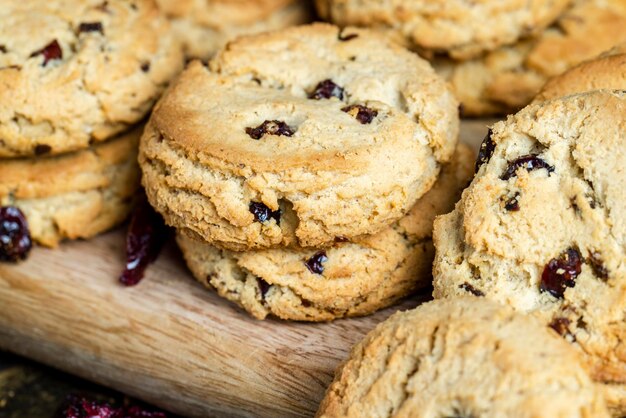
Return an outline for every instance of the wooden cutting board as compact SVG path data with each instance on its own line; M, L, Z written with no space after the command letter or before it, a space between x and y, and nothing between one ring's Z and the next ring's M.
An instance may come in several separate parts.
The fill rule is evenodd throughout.
M209 417L310 417L314 414L337 365L344 359L352 346L377 324L399 309L409 309L426 299L428 295L416 296L395 307L364 318L340 320L322 324L291 323L275 320L257 321L195 282L187 271L175 246L170 243L148 271L144 280L135 288L124 288L116 282L124 264L124 231L118 230L88 241L69 242L54 250L35 248L27 261L17 265L0 264L0 348L20 354L116 389L171 411L188 416ZM463 122L461 139L477 148L486 131L487 121Z

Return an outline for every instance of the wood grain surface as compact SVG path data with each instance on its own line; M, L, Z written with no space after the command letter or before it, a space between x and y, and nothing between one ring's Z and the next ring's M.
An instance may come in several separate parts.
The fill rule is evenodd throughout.
M202 417L310 417L314 414L337 365L346 357L352 345L377 324L397 310L414 307L428 295L413 297L399 305L368 317L321 324L292 323L275 320L258 321L250 318L233 305L206 290L192 279L173 243L168 244L155 264L150 267L143 282L133 288L124 288L116 282L124 263L124 231L118 230L88 241L66 243L56 250L36 248L26 262L16 265L0 263L0 347L116 389L179 414ZM486 132L487 121L463 122L462 140L477 147Z

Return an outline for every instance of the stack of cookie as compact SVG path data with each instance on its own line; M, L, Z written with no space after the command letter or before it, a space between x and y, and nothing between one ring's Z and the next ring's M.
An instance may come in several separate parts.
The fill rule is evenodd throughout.
M432 61L437 71L452 83L454 91L463 106L464 116L480 116L511 113L528 104L548 79L626 40L626 3L622 0L536 0L523 2L512 0L492 0L477 2L441 0L383 1L316 0L318 11L322 17L342 26L353 25L372 27L387 33Z
M152 0L123 1L77 0L52 1L38 0L23 2L0 0L0 134L0 193L2 241L0 245L0 259L16 260L25 257L33 241L48 246L56 246L61 239L87 238L112 227L126 218L139 183L139 171L136 159L140 128L135 127L149 111L169 80L182 69L183 59L180 48Z
M455 152L459 125L458 104L443 80L436 75L429 64L416 55L367 30L347 29L341 31L332 25L317 24L237 39L216 55L207 68L198 62L192 63L158 103L142 137L139 160L149 201L177 231L178 242L195 277L259 319L271 314L284 319L316 321L371 313L430 283L430 269L433 252L431 233L434 215L449 211L471 175L471 152L461 145Z

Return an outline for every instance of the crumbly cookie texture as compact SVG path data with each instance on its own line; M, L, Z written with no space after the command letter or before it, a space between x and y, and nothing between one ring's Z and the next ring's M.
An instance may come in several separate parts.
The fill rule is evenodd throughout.
M431 269L434 252L431 237L434 217L451 209L471 177L473 170L473 153L464 145L460 145L453 161L445 166L433 188L398 222L375 235L362 238L354 242L340 242L322 251L318 250L276 249L245 252L234 252L218 249L179 233L177 239L188 265L196 278L208 287L215 288L220 295L236 303L260 320L270 315L284 319L306 321L325 321L347 316L365 315L388 306L403 297L429 285L431 281Z
M316 0L317 9L321 17L341 26L352 25L379 28L395 32L408 43L409 47L428 52L445 53L455 59L468 59L504 45L509 45L524 37L539 33L558 18L572 1L568 0L484 0L479 2L463 0Z
M626 89L626 42L616 47L594 59L584 62L547 82L540 93L535 97L534 102L540 102L577 93L581 93L594 90L606 89L611 90L622 90Z
M170 21L174 32L181 42L188 58L208 59L212 56L229 41L239 36L274 30L306 23L312 20L312 8L308 1L302 0L241 1L223 0L157 0L158 5Z
M23 211L27 219L32 239L43 246L55 247L63 239L88 238L111 228L124 220L130 211L133 201L133 197L139 187L140 172L137 162L137 145L143 128L139 127L130 132L108 141L74 153L33 159L4 159L0 165L0 206L16 206Z
M168 22L161 16L152 0L125 1L121 0L34 0L24 1L0 0L0 157L8 157L56 154L87 148L91 143L105 140L123 131L146 115L171 77L181 70L183 63L182 52L170 29Z
M368 31L353 29L342 31L328 24L315 24L240 39L231 43L211 61L209 69L194 61L176 81L155 108L140 145L140 163L149 200L169 224L192 233L212 244L236 251L284 246L320 247L341 239L375 233L401 218L434 183L442 163L451 160L458 134L458 104L442 79L437 76L426 61Z
M626 213L624 205L626 198L626 92L595 91L528 106L517 114L495 125L481 147L478 172L453 212L435 220L434 240L437 253L434 265L434 297L439 298L470 294L491 298L537 316L586 354L596 381L623 386L626 382Z
M590 378L578 353L533 318L519 314L509 307L478 298L465 297L452 300L442 300L426 303L413 310L397 313L371 331L352 351L349 358L338 370L317 414L317 418L346 417L361 417L384 418L391 417L438 418L442 417L519 418L597 418L609 416L602 397Z
M527 105L540 90L547 80L586 60L591 59L615 45L626 41L626 3L622 0L577 0L571 8L559 18L557 22L536 36L519 42L514 45L500 48L479 58L462 62L440 59L434 61L435 69L450 81L457 96L463 106L463 113L467 116L481 116L512 113Z

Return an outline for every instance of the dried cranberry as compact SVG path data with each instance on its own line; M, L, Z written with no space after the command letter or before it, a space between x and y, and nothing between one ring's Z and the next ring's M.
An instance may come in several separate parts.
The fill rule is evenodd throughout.
M505 202L504 207L507 211L518 211L520 210L519 201L520 193L516 192L514 196L509 199Z
M262 298L264 299L268 291L270 290L271 286L269 283L260 277L257 277L257 281L260 293Z
M494 152L496 146L492 139L493 130L489 129L487 134L483 140L481 144L475 165L475 173L477 173L482 165L488 163Z
M343 32L344 31L342 31L338 33L338 40L344 42L349 41L358 37L359 35L355 33L351 34L344 35Z
M480 291L482 290L477 289L469 283L466 282L462 284L458 287L470 293L475 296L481 297L485 296L484 292Z
M255 128L248 127L244 131L252 138L258 140L262 138L265 134L283 136L291 137L296 131L288 125L284 121L272 120L273 121L266 120L260 125Z
M590 252L586 260L586 261L590 266L595 275L600 278L606 280L609 275L608 269L604 265L602 258L600 254L596 252Z
M145 73L149 72L151 66L150 62L143 62L140 67L141 71Z
M262 223L267 221L270 219L274 219L278 225L280 222L281 214L281 210L272 211L271 209L261 202L251 202L249 205L249 210L254 216L255 220Z
M42 66L46 66L49 61L53 60L62 59L63 55L61 47L57 40L54 40L42 49L34 52L31 55L32 58L38 55L43 55L44 59Z
M7 51L7 49L5 45L0 45L0 53L6 53Z
M104 32L103 27L101 22L84 22L79 25L79 30L78 28L79 33L90 32L99 32L104 35Z
M317 84L316 88L308 97L311 99L319 100L322 99L330 99L331 97L335 97L341 100L343 99L344 89L329 79L326 79Z
M547 292L557 298L562 298L567 287L574 287L576 278L581 272L582 259L580 254L575 248L569 248L557 258L551 259L545 267L543 271L541 279L540 290Z
M39 156L42 155L49 153L52 149L49 145L45 144L39 144L34 147L34 151L35 155Z
M0 261L9 261L14 262L25 259L28 255L32 247L32 243L27 221L23 213L19 208L11 206L0 207Z
M500 178L503 180L507 180L517 175L517 171L520 167L530 171L541 169L546 169L550 173L554 172L554 167L550 165L536 155L526 155L516 159L509 163L508 167L504 174Z
M362 105L358 105L353 105L347 106L341 109L344 113L345 112L349 114L355 118L362 124L369 124L379 113L375 110Z
M126 241L126 265L124 270L119 279L121 283L127 286L133 286L140 282L148 265L155 260L169 233L160 215L155 212L145 199L138 204L133 213L127 234Z
M128 406L116 407L106 402L102 401L92 400L85 397L72 394L67 397L65 401L56 413L54 418L167 418L167 414L160 411L151 411L138 406Z
M327 262L328 258L325 251L319 251L309 258L305 263L310 272L314 274L322 274L324 270L323 262Z

